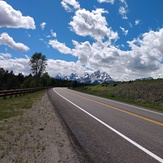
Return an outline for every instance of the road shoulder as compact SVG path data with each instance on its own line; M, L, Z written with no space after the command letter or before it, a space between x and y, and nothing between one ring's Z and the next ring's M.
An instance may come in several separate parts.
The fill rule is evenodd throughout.
M21 115L7 119L7 120L0 121L0 129L1 127L0 134L0 163L13 162L39 162L56 163L61 162L74 163L85 162L80 154L76 152L72 142L66 131L55 110L51 104L48 98L47 94L42 97L42 99L36 102L31 109L24 111L23 115Z

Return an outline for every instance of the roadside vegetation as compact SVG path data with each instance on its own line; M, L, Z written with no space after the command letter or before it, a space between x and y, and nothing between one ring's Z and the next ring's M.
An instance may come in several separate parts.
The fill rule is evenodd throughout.
M33 104L42 99L43 95L45 95L46 91L44 89L43 91L33 92L35 93L27 94L22 96L12 97L13 98L7 97L6 99L0 98L0 160L4 158L5 157L11 157L13 156L9 154L12 149L13 151L14 147L18 147L19 141L22 138L27 134L25 133L29 133L31 127L25 125L27 121L31 122L31 120L29 119L24 119L24 115L28 112L26 111L32 108ZM13 159L12 162L20 162ZM26 139L28 138L23 138Z
M75 90L80 91L86 93L95 95L111 99L128 103L156 110L163 111L163 79L159 79L155 80L142 80L138 81L120 82L116 82L107 84L95 85L88 86L76 87Z
M24 110L31 108L34 103L35 102L42 98L42 97L45 93L46 92L44 89L43 91L39 91L34 93L24 95L10 98L11 97L7 97L7 99L0 98L0 120L6 119L11 117L20 115L22 114Z

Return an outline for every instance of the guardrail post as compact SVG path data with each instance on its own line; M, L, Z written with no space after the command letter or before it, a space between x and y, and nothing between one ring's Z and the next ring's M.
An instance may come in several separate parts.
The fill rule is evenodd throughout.
M3 99L6 99L6 93L4 93Z

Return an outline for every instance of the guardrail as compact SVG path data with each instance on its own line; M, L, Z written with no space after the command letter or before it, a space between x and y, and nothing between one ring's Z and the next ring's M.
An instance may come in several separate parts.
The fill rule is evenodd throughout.
M22 89L10 90L6 90L0 91L0 97L3 97L4 99L8 96L12 97L13 95L17 96L18 95L23 95L34 92L46 89L50 88L48 87L38 87L36 88L32 88Z

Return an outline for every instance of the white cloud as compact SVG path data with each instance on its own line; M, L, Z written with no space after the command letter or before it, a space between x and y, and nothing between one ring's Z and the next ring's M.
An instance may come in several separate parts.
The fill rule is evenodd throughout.
M99 3L109 3L114 4L114 1L116 0L98 0Z
M11 58L13 56L9 53L0 53L0 59L4 59L3 60Z
M39 40L44 42L44 39L40 38L39 39Z
M69 49L65 44L59 43L60 47L59 46L55 47L58 49L62 49L66 48L74 56L78 57L78 65L84 65L89 68L93 70L98 70L105 71L110 74L113 79L118 80L130 80L143 77L147 77L151 76L155 78L163 77L163 73L161 72L163 69L163 46L161 46L163 43L163 28L157 31L150 31L144 34L140 37L127 42L131 48L130 50L126 51L121 50L113 45L110 45L109 41L104 42L100 41L95 42L91 43L87 41L81 43L73 40L74 49ZM64 52L65 54L65 50L59 50ZM54 45L57 45L56 41Z
M78 63L72 62L67 62L63 60L58 60L48 59L47 62L47 71L51 76L55 76L59 73L63 75L69 75L73 72L80 74L78 75L82 74L84 74L82 73L87 71L87 69L85 67Z
M105 38L106 37L110 40L119 38L118 37L118 33L117 32L113 32L112 29L107 27L107 25L108 25L105 17L101 15L104 13L109 13L103 9L98 9L94 10L91 12L84 9L80 9L78 10L77 10L73 19L69 24L70 24L72 30L77 34L81 36L90 36L94 38L96 40L101 40Z
M74 46L75 46L73 50L73 55L77 56L78 58L78 62L81 64L86 64L86 66L91 68L95 70L107 71L111 76L112 77L117 80L129 80L143 77L147 77L151 76L155 78L162 77L163 77L163 73L160 72L163 70L163 46L161 46L163 43L163 28L158 31L150 31L146 33L143 34L141 38L133 39L132 41L128 41L129 46L130 44L131 50L127 51L123 51L113 46L108 46L108 42L97 42L90 44L88 41L80 43L76 41L73 41Z
M139 25L140 24L140 20L135 20L135 25Z
M125 1L127 0L120 0L120 1L127 9L128 5L127 2Z
M4 1L0 1L0 27L17 28L34 29L36 28L35 25L34 19L32 17L28 16L23 16L21 12L12 8L12 6L11 6Z
M14 73L15 74L23 73L25 75L29 75L31 72L29 64L29 58L17 58L13 59L9 58L9 59L6 58L2 60L0 58L0 65L3 65L3 67L6 71L7 70L11 71L11 69Z
M21 52L30 50L29 47L28 47L25 45L21 43L17 43L13 40L14 39L7 34L9 33L4 33L0 34L0 45L5 45L13 49Z
M121 14L123 19L128 19L126 15L127 13L127 11L125 7L121 6L119 9L119 13Z
M158 31L152 31L152 30L147 33L142 34L142 38L138 38L131 41L128 41L128 43L131 48L131 55L132 59L130 63L128 65L130 69L130 66L132 70L138 71L142 71L148 73L156 71L160 69L163 65L162 66L163 56L163 46L162 48L163 40L163 28Z
M122 19L128 19L127 14L128 5L126 1L127 0L120 0L121 4L121 6L119 8L119 13L122 17Z
M93 58L94 52L92 48L92 47L88 41L82 43L78 43L78 42L73 40L73 43L75 47L72 51L73 51L73 55L77 57L78 57L78 61L82 64L88 64L89 60L89 58L90 60L92 56Z
M45 26L46 26L46 22L42 22L40 25L42 30L44 30Z
M47 61L47 65L46 70L49 74L49 75L53 77L57 75L59 73L65 75L69 75L73 72L75 72L79 74L84 74L82 73L87 71L87 69L85 67L77 63L73 62L67 62L63 60L59 60L49 59ZM28 75L33 72L31 72L31 68L29 64L29 58L27 55L26 58L20 58L10 59L12 58L5 59L1 59L1 56L0 59L0 65L3 65L3 67L5 70L9 70L9 71L13 70L14 74L24 73L22 74L27 75Z
M131 22L129 22L129 25L132 29L133 27L133 26Z
M53 30L51 30L51 34L53 37L57 37L57 35L54 31L53 33Z
M128 34L128 30L126 30L122 27L120 25L120 28L125 36Z
M0 55L6 58L7 56L7 58L11 58L12 55L9 53L0 53Z
M45 36L48 38L55 37L56 39L57 35L54 31L53 33L53 30L50 30L50 33L52 34Z
M119 54L119 50L116 48L112 46L110 47L108 47L108 43L106 42L96 42L92 44L91 44L87 41L82 43L76 42L78 41L73 41L75 48L71 51L73 51L74 55L78 57L78 62L82 63L80 64L85 64L89 67L96 70L100 69L104 67L105 67L106 70L115 65L120 55Z
M70 48L69 48L64 44L66 43L60 43L59 41L55 40L51 40L49 41L49 45L50 45L55 49L56 49L60 52L64 54L71 54L72 53Z
M78 2L75 0L62 0L61 3L63 7L64 7L66 11L70 12L74 10L73 9L77 10L78 8L79 10L80 6L79 2Z

